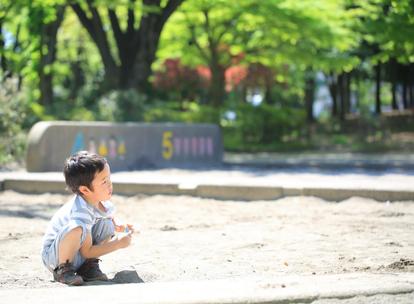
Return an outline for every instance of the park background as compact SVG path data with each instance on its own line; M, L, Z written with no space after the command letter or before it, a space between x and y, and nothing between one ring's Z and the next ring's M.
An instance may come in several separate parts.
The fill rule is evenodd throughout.
M309 151L350 152L410 152L414 146L413 107L414 103L414 3L409 0L320 0L316 1L268 0L243 0L235 1L213 0L72 0L1 0L0 6L0 165L6 167L12 163L23 165L28 131L37 121L54 120L214 123L221 127L225 152L305 152Z

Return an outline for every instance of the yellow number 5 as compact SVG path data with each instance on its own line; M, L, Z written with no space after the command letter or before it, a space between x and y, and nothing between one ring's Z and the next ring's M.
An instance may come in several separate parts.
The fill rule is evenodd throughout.
M173 148L172 139L173 133L170 131L165 131L163 134L162 144L163 150L162 154L164 159L170 160L173 155Z

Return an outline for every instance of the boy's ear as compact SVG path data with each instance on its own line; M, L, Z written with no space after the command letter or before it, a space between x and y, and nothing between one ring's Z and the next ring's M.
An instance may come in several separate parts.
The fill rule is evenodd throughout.
M83 186L83 185L79 187L79 192L84 195L86 195L90 193L91 191L87 186Z

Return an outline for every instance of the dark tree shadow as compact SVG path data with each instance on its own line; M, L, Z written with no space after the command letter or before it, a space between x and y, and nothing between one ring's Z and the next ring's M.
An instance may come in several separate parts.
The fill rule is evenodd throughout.
M49 220L52 216L48 214L43 214L38 210L33 209L35 208L28 207L24 210L7 210L7 206L2 206L2 208L0 208L0 217L13 217L31 219L36 219Z

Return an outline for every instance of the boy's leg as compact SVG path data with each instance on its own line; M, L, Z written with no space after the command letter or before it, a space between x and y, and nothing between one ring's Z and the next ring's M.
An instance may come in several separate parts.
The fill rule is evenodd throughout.
M96 224L92 226L91 235L92 233L92 244L97 245L105 242L109 240L114 234L114 225L111 219L99 219ZM107 276L100 270L99 265L99 259L87 259L84 263L78 270L78 274L80 274L85 281L90 281L99 280L104 281L108 280Z
M53 274L55 281L61 282L70 285L81 285L84 281L80 276L75 274L75 270L86 260L80 255L79 250L80 247L85 238L84 227L72 223L61 230L54 242L45 253L42 257L46 266Z
M67 233L64 238L60 241L59 245L58 256L58 261L59 265L66 262L70 262L72 263L77 252L79 251L81 244L82 228L78 226Z

